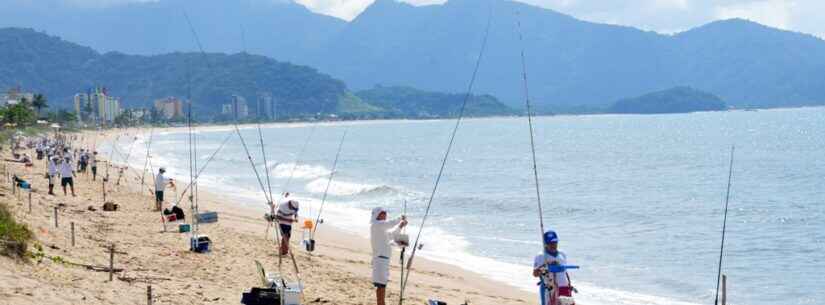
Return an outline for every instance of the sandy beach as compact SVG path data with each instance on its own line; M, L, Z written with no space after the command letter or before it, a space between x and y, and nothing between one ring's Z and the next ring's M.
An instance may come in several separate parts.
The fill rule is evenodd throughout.
M203 255L188 251L188 234L177 233L177 226L169 224L165 233L160 214L152 211L153 199L148 186L140 186L140 169L129 169L119 180L116 168L109 169L110 180L105 184L106 200L118 204L119 210L112 212L102 212L104 182L92 181L90 175L78 174L75 185L78 197L64 196L57 183L54 196L46 195L45 160L36 160L33 168L6 161L5 170L32 182L31 208L29 212L29 193L15 194L7 177L0 178L0 200L7 204L20 222L26 223L35 234L36 243L42 246L45 259L22 262L0 256L0 304L147 304L147 286L152 285L152 304L240 304L241 293L261 284L254 261L260 261L269 272L280 272L292 280L298 278L290 259L284 258L280 268L274 240L264 237L268 225L258 211L247 209L205 189L200 190L200 209L218 212L220 221L201 226L201 232L213 240L212 251ZM368 240L359 236L339 231L329 224L318 229L316 252L308 253L300 248L300 230L293 229L292 246L304 286L304 304L374 304L374 292L370 279L370 249ZM424 304L427 298L436 298L454 304L517 304L536 304L534 296L517 288L485 279L480 275L446 264L437 263L417 257L408 288L406 304ZM398 303L398 250L395 251L387 302ZM109 267L109 246L114 244L114 280L109 283L109 273L92 270L81 265ZM90 131L77 137L102 139ZM75 227L75 246L71 245L71 223ZM183 190L187 181L178 181L177 189ZM102 137L113 137L118 131L109 131ZM3 158L10 158L9 150L3 150ZM106 175L106 167L101 164L99 172ZM55 227L55 208L57 208L57 227Z

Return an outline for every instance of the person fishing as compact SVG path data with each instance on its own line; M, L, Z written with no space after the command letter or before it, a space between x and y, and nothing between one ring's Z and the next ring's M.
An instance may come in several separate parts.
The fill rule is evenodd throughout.
M555 231L549 230L543 234L544 251L535 257L534 262L533 276L540 278L540 296L542 305L559 305L553 296L552 286L547 286L553 284L548 281L555 281L555 285L558 289L558 296L571 297L574 290L571 283L570 277L567 271L555 272L554 266L567 266L567 255L558 249L559 238Z
M76 196L73 183L73 178L75 174L74 168L71 161L71 157L65 156L60 166L61 184L65 197L67 194L67 187L68 185L71 189L72 196Z
M385 305L386 287L389 280L390 257L392 257L392 249L390 236L398 234L401 229L407 225L406 215L391 220L387 220L388 215L386 209L379 207L372 209L370 225L370 229L372 252L372 277L373 285L376 289L376 305Z
M287 255L289 252L289 242L291 235L292 224L298 221L299 202L293 199L289 199L290 193L286 192L284 196L279 204L277 213L275 214L278 221L281 234L280 255Z
M49 156L48 166L46 175L48 182L48 195L55 195L53 192L54 184L54 180L58 174L58 168L57 161L60 159L56 156Z
M155 211L161 211L164 199L164 192L167 185L174 187L174 180L170 178L166 178L165 175L166 170L165 167L160 167L157 175L155 178ZM95 171L95 167L92 167L93 171Z

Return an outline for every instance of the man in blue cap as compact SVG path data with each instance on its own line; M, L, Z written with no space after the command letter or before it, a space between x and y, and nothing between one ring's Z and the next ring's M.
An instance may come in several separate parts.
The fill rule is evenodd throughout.
M558 244L559 238L555 231L549 230L543 234L544 247L544 251L535 257L534 264L533 276L541 279L539 284L540 288L541 305L559 305L556 300L558 296L572 297L573 290L569 275L564 269L558 266L567 266L566 254L558 249ZM556 294L551 288L558 288Z

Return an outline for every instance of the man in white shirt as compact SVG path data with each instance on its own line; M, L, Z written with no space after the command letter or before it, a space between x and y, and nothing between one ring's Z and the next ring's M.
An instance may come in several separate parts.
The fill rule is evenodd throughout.
M299 201L289 198L290 193L286 192L279 204L276 216L281 234L280 255L287 255L289 251L289 242L291 235L292 224L298 221Z
M96 179L97 169L97 156L98 152L96 151L94 151L92 155L90 155L88 160L90 167L91 165L91 170L93 177L93 181L97 180Z
M67 194L67 185L71 187L72 196L76 196L73 184L74 170L73 166L71 162L71 157L66 156L60 166L59 170L61 177L61 185L64 192L64 196L68 195Z
M55 195L53 192L54 184L54 180L56 177L58 173L58 168L57 161L59 160L57 156L49 156L47 175L49 189L48 194L51 195Z
M390 258L392 255L392 249L390 236L398 233L401 229L407 225L407 221L405 215L391 220L387 220L387 211L383 208L377 207L372 210L370 223L372 254L372 278L373 284L376 289L376 295L377 305L385 305L386 286L389 280L389 274Z
M566 254L558 249L559 238L555 231L550 230L545 232L543 237L544 245L544 252L534 257L534 264L533 277L540 277L540 291L541 305L559 305L556 300L558 296L572 297L573 287L572 287L569 274L561 266L567 266ZM557 288L557 293L551 290Z
M155 211L161 211L164 199L164 194L165 188L167 184L174 187L174 183L173 179L167 178L164 175L166 171L164 167L161 167L155 179L155 196L156 200ZM92 168L93 173L97 170L94 164Z

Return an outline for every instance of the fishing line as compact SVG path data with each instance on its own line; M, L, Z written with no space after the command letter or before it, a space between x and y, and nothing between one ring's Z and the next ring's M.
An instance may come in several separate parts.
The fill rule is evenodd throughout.
M413 260L417 252L419 246L420 238L430 212L434 197L436 193L452 148L454 143L455 138L461 122L463 118L467 103L470 99L483 56L486 50L490 27L492 19L492 6L490 9L485 28L481 47L466 93L462 102L458 117L451 133L449 142L443 158L430 196L415 240L411 255L406 267L407 271L405 277L402 281L402 292L406 285L409 277ZM403 295L400 295L401 302L403 302Z
M730 155L729 174L725 199L725 204L723 220L721 243L720 248L718 265L716 289L715 304L718 305L719 298L719 294L721 278L721 273L723 256L726 232L726 226L730 194L732 179L735 146L732 145Z
M233 134L230 132L224 139L221 143L219 147L213 152L205 162L203 166L199 169L196 175L195 174L194 182L197 182L203 171L207 168L210 163L214 158L223 148L228 141L232 138ZM192 184L191 181L184 189L181 193L178 202L181 201Z
M332 166L332 170L328 179L327 183L322 199L316 219L314 227L310 235L310 239L314 240L315 233L320 225L320 218L323 211L323 208L327 198L328 192L330 188L332 182L335 175L337 166L342 149L344 143L349 129L345 129L338 146L337 152Z

